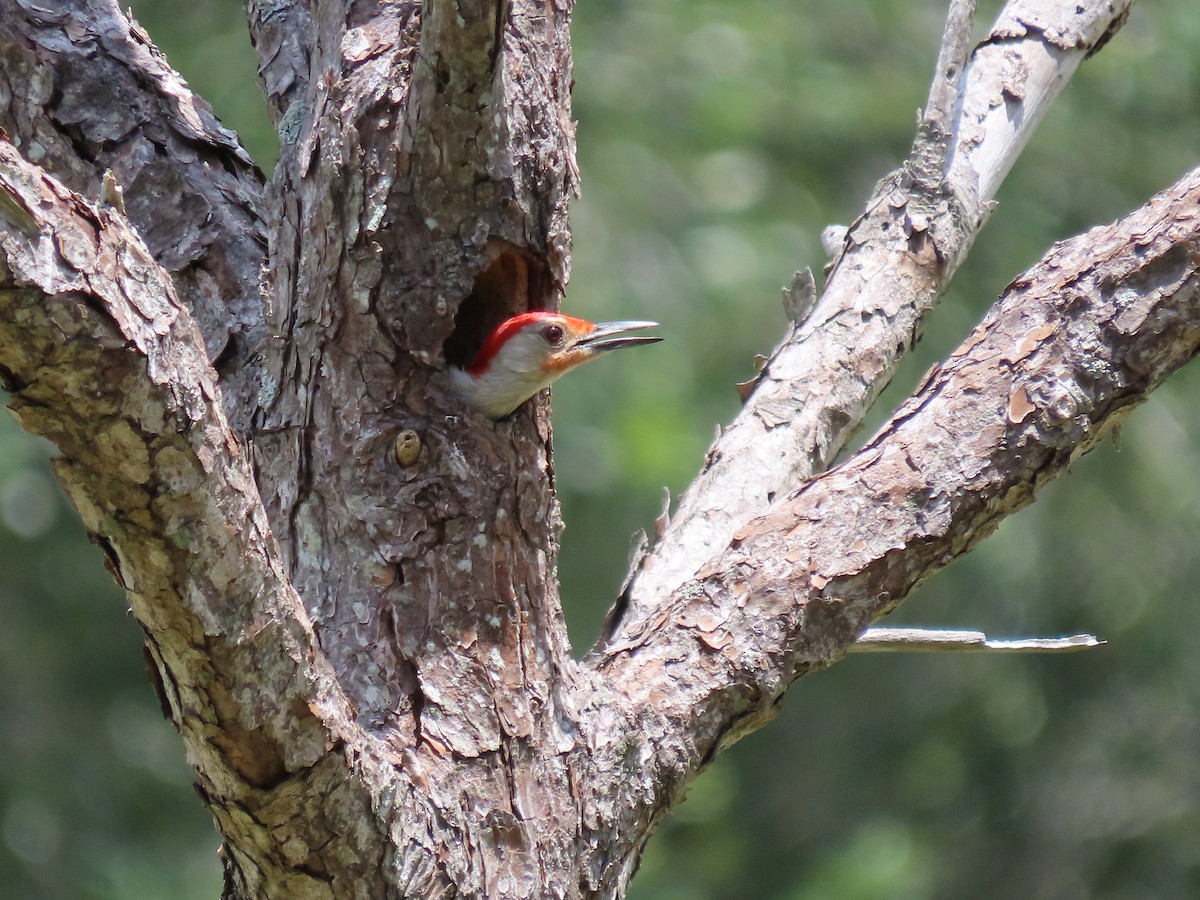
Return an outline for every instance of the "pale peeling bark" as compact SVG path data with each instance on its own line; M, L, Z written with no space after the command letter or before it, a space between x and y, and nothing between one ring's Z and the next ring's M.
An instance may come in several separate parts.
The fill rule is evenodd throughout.
M722 741L760 723L793 679L836 658L868 623L890 611L918 584L971 548L1117 425L1144 396L1200 350L1200 168L1131 215L1056 246L1040 263L1015 281L983 321L943 365L933 368L913 395L866 446L843 464L781 497L766 514L749 522L687 583L647 617L627 623L622 641L607 647L596 669L677 724L694 757L705 758Z
M1007 4L964 67L956 52L943 52L918 138L907 164L882 180L836 256L820 301L772 353L741 413L714 442L698 475L650 554L635 561L633 577L609 627L615 633L623 617L639 618L690 577L750 519L765 512L775 496L827 468L890 379L985 222L996 191L1052 102L1085 56L1103 44L1127 17L1132 0L1079 2L1024 0ZM969 35L970 16L952 15L945 42L951 48Z
M0 375L22 424L60 446L59 477L129 596L203 794L223 832L228 897L622 897L651 830L720 747L767 719L794 678L835 659L865 626L1022 505L1200 345L1196 290L1198 179L1194 174L1125 220L1062 245L1010 289L985 322L861 453L818 480L799 482L828 459L886 379L985 216L988 197L1032 126L996 137L997 103L1028 124L1043 110L1035 84L1057 85L1123 16L1126 4L1080 5L1058 23L1055 4L1011 5L960 81L969 4L956 7L912 167L889 181L850 235L821 305L773 359L743 418L794 445L782 470L740 460L755 476L736 518L698 544L660 545L653 562L674 573L651 592L648 567L614 641L584 665L571 661L554 578L558 525L544 397L497 424L467 410L449 391L446 363L464 360L491 325L515 311L556 306L568 272L567 202L575 187L567 2L430 0L370 6L256 4L249 15L283 155L260 204L256 171L135 30L99 0L65 18L31 5L2 10L19 35L2 55L6 140L0 144ZM126 217L81 199L108 165L133 173L140 198ZM66 103L74 79L104 76L137 102ZM797 379L818 361L846 380L819 405ZM704 516L728 496L725 488L697 487L689 501ZM229 335L270 334L227 366ZM155 215L170 211L172 238L155 242ZM713 471L738 468L719 444Z

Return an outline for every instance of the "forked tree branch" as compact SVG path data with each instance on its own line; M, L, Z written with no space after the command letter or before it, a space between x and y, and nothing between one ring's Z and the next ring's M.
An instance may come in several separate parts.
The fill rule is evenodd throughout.
M635 573L623 599L630 611L611 616L618 642L623 639L619 620L645 617L658 603L696 573L745 523L767 511L773 499L828 466L888 382L985 222L996 190L1053 101L1085 56L1097 49L1124 20L1132 0L1046 3L1015 0L1005 7L991 31L977 46L965 71L958 71L959 49L970 20L964 3L954 3L930 97L931 118L923 118L909 162L880 182L863 215L852 225L817 306L772 354L742 412L709 449L704 467L682 498L677 512L650 554L635 563ZM938 173L935 165L944 158L946 169ZM944 100L953 89L954 104Z
M656 609L629 623L596 663L597 672L632 698L650 704L679 741L655 760L707 760L722 740L762 723L793 679L838 658L867 624L892 610L913 588L990 534L1003 518L1031 503L1037 491L1096 443L1170 374L1194 357L1200 347L1200 174L1199 168L1122 220L1057 245L1033 269L1015 280L984 320L944 364L931 370L915 393L869 443L845 463L785 495L764 515L745 524L699 572Z
M272 226L268 287L276 304L256 438L258 473L222 408L217 330L200 329L172 284L173 265L154 259L120 214L96 210L0 141L0 372L23 424L63 448L58 474L127 592L163 679L164 704L182 731L205 794L230 842L230 894L326 895L378 884L400 895L620 895L651 829L720 746L765 720L796 676L836 659L863 628L1019 507L1200 346L1197 279L1199 176L1194 173L1126 219L1060 246L1007 292L986 320L862 452L826 476L800 483L825 465L887 379L984 219L995 188L1057 88L1120 20L1129 4L1010 4L960 79L971 3L957 2L912 163L886 181L847 238L820 306L781 348L640 578L613 642L584 667L570 661L553 578L557 526L543 401L499 425L468 417L446 392L445 364L473 320L555 302L567 271L565 204L573 184L566 4L428 1L357 9L256 5L252 17L272 107L286 142L266 206ZM193 147L167 140L162 185L220 145L201 115ZM261 248L256 242L216 293L258 322L242 268ZM136 34L104 33L96 60L136 50ZM411 431L419 451L398 469L392 440ZM191 108L185 91L155 113L170 119ZM175 82L149 53L147 81ZM128 145L143 154L161 121ZM201 180L204 197L230 183ZM247 233L221 219L231 241Z
M625 735L625 741L589 747L588 768L601 776L582 795L603 817L607 857L625 878L642 834L718 747L768 717L791 679L833 659L864 623L891 608L917 583L967 549L1086 449L1200 346L1200 173L1194 173L1126 219L1061 245L1010 289L988 318L867 447L844 465L807 485L737 536L726 553L601 661L596 673L619 692L602 704L599 685L576 686L583 735ZM3 146L0 173L7 288L0 327L3 371L23 424L54 439L66 452L59 472L91 531L110 548L110 560L147 630L149 646L169 678L163 695L186 738L212 806L229 836L263 828L261 804L276 777L301 769L350 804L360 777L345 768L347 759L373 752L357 728L330 733L327 724L353 720L318 652L300 602L287 586L240 449L224 424L199 337L163 275L115 215L94 211ZM331 846L318 818L290 824L301 846ZM244 604L255 628L233 636L220 628L229 604ZM631 739L659 791L647 795L627 770ZM228 670L261 672L257 688L222 680ZM378 865L379 846L354 846L366 866ZM630 726L622 732L602 727L616 718ZM106 390L96 390L96 373L106 374ZM249 858L239 870L268 864Z

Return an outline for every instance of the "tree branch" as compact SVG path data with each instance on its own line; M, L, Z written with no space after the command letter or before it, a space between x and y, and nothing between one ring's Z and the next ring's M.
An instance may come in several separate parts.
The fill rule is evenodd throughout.
M258 282L266 248L259 208L263 178L232 132L221 126L210 109L171 68L140 27L108 0L74 0L60 4L0 4L0 32L7 36L0 67L10 89L0 92L0 124L26 156L84 197L98 197L104 171L111 168L124 192L129 221L137 228L156 261L170 273L179 296L203 332L209 357L218 361L228 421L243 435L256 386L254 372L244 367L266 336Z
M1047 109L1080 62L1122 22L1130 3L1089 2L1009 3L988 36L978 46L959 84L947 179L924 190L911 175L925 154L921 137L907 165L881 181L861 218L851 228L816 308L773 353L744 409L708 451L705 467L684 495L668 529L641 565L628 591L629 619L642 618L718 552L747 521L766 512L772 498L827 467L895 371L905 350L916 341L921 323L967 253L988 212L992 196ZM940 58L955 59L963 31L956 4ZM939 64L934 83L950 75ZM943 110L947 104L931 101L931 111Z
M1159 383L1200 351L1200 168L1124 219L1055 246L1039 264L1014 282L978 327L942 366L935 368L877 436L845 463L782 497L767 514L744 525L698 574L656 609L626 625L621 638L594 661L599 678L623 692L646 719L647 781L680 786L722 746L770 719L783 692L796 677L836 660L870 622L892 610L913 588L993 531L1002 519L1032 502L1036 492L1095 444ZM630 817L651 815L633 806Z
M250 36L259 60L259 76L267 101L268 111L284 142L291 143L310 112L307 106L313 74L322 70L318 60L314 66L314 51L318 48L310 4L291 0L263 0L246 4Z
M1104 642L1089 634L1079 634L1056 638L993 639L978 631L897 627L877 627L868 629L847 649L853 652L1029 652L1037 653L1070 652L1102 646Z
M926 107L919 121L918 132L907 168L920 194L935 198L946 184L948 170L947 163L953 148L955 133L955 113L970 55L970 45L976 5L975 0L951 0Z
M378 836L337 834L322 816L290 820L296 859L278 856L280 824L271 822L270 790L287 778L293 790L311 789L367 816L370 802L346 762L364 751L358 730L333 729L329 723L351 723L353 715L314 640L310 619L288 581L243 449L224 417L217 382L195 322L174 294L170 278L121 217L94 207L22 159L9 142L0 141L0 375L21 426L57 444L56 473L131 603L157 669L164 708L183 736L203 794L242 861L238 872L273 872L297 889L323 867L305 848L341 849L371 869L383 854Z

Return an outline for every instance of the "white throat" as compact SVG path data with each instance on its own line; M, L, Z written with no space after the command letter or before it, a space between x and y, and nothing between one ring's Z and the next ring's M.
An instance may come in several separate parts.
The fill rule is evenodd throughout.
M456 391L474 407L493 419L503 418L540 390L553 382L562 372L545 370L546 344L536 334L518 333L511 338L494 357L487 369L478 375L459 368L450 368L450 376Z

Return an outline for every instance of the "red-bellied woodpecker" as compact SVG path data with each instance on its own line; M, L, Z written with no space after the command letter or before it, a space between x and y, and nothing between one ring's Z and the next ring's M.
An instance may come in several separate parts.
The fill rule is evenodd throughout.
M638 344L658 342L662 338L651 336L615 336L629 331L657 327L657 322L623 321L594 324L584 320L556 313L539 311L517 315L501 323L486 340L473 361L466 369L450 368L450 375L456 391L472 406L494 420L503 418L540 390L549 385L565 372L608 351Z

